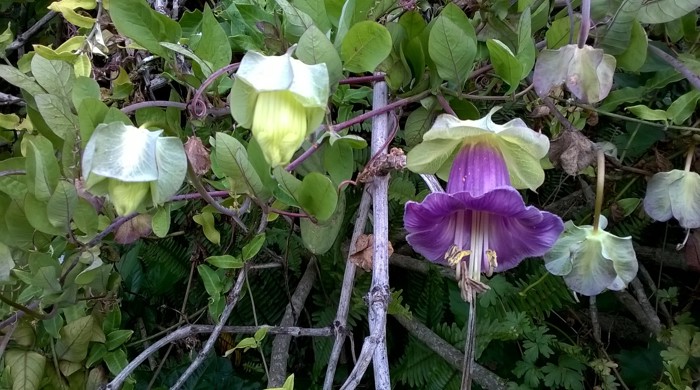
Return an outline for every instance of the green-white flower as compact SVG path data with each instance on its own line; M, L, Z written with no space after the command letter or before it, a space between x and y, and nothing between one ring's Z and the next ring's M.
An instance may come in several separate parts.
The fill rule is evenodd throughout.
M651 218L658 221L667 221L673 217L677 219L682 227L691 229L700 227L700 175L695 172L680 170L674 170L667 172L656 173L649 181L644 202L644 209Z
M107 124L100 124L93 133L84 150L82 161L82 175L88 190L97 195L108 195L116 210L118 215L128 215L143 206L162 204L175 194L180 187L186 174L187 162L182 143L175 137L160 137L162 130L153 131L128 125L121 122L115 122Z
M437 174L440 178L447 180L452 162L458 151L468 144L485 143L500 151L506 163L509 173L512 186L519 189L528 188L533 191L543 183L545 175L540 160L545 157L549 149L549 140L546 136L531 129L519 118L514 119L502 125L497 124L492 121L491 117L501 107L495 107L483 118L476 120L461 120L452 115L443 114L438 117L431 128L423 136L423 142L412 149L407 156L407 167L417 173Z
M243 57L229 97L232 117L242 126L250 129L261 148L266 159L272 167L288 163L308 135L320 125L325 115L327 100L330 92L328 71L325 64L308 65L291 57L291 52L280 56L267 56L251 51Z
M624 289L631 280L636 276L638 269L638 264L632 242L631 237L619 237L602 230L608 225L605 217L601 215L599 224L600 228L596 230L590 225L577 227L569 220L565 225L565 229L559 239L548 253L544 255L545 266L550 273L563 277L568 287L575 292L588 296L593 296L601 293L606 289L618 291Z

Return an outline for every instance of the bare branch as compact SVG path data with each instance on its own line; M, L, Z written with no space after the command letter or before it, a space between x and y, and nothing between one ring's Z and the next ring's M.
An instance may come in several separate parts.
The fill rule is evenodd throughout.
M20 48L35 34L46 24L54 18L58 14L54 11L50 11L40 19L31 27L26 31L18 36L5 50L6 54L7 55Z
M212 333L217 326L213 325L189 325L176 330L170 333L147 348L132 361L106 387L107 390L114 390L119 389L127 377L142 363L150 356L155 353L161 348L175 341L183 339L194 335ZM334 335L333 331L330 327L324 328L277 327L267 327L267 334L287 334L296 337L304 336L317 337L329 337ZM253 334L262 328L261 327L251 326L224 326L221 330L222 333L239 334Z
M377 347L374 352L373 361L375 388L386 389L391 388L387 349L386 346L386 318L390 298L389 281L389 246L388 237L389 233L388 220L388 192L389 176L375 176L372 184L373 224L374 243L372 267L372 283L370 294L368 320L369 318L370 336L377 340ZM386 154L387 139L390 133L389 116L388 112L374 117L372 123L372 155L381 154ZM388 89L385 81L375 83L373 97L373 110L386 106L388 101Z
M26 105L26 104L22 98L1 92L0 93L0 106L5 105L18 105L22 106Z
M239 298L245 279L246 272L242 270L239 274L236 283L227 296L227 303L219 319L218 323L213 330L207 341L202 349L195 359L178 379L176 383L171 388L171 390L178 390L185 384L187 380L203 362L207 358L220 334L224 326L231 314Z
M329 359L323 389L326 390L331 390L333 386L333 380L346 335L347 319L356 270L356 266L349 259L349 255L355 252L355 248L358 237L364 232L371 202L371 196L367 187L365 187L356 218L348 255L346 259L346 265L337 312L333 325L336 330L336 335L334 343Z
M391 316L407 329L411 335L422 341L425 345L442 358L452 367L457 370L461 370L462 366L463 354L453 346L433 332L427 327L414 319L410 319L400 315ZM474 362L472 369L472 379L483 388L489 390L506 390L506 381L487 369Z
M293 326L296 322L307 298L312 288L317 275L315 271L316 269L316 258L312 257L293 295L290 302L287 306L283 317L280 323L281 327L286 327ZM272 347L271 356L270 369L268 377L268 388L280 387L284 384L286 377L287 364L289 353L289 348L292 336L283 334L275 337Z

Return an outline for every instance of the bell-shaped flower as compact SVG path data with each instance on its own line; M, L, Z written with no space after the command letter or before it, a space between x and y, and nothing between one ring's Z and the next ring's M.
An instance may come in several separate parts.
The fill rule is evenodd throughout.
M646 194L643 202L646 213L653 219L659 221L667 221L672 217L678 220L680 225L685 228L691 229L700 227L700 175L694 172L678 170L654 174L648 183Z
M326 106L330 91L328 71L325 64L308 65L291 57L291 52L280 56L267 56L251 51L244 56L235 78L229 98L232 117L242 126L250 129L261 148L266 159L272 167L287 164L301 145L306 137L321 124L326 112Z
M549 148L549 139L544 135L536 132L531 129L519 118L514 119L503 125L495 124L490 117L500 108L496 106L485 117L478 120L461 120L452 115L443 114L438 117L431 128L423 136L423 142L413 148L407 155L407 168L417 173L436 174L444 180L448 178L453 159L464 145L485 142L498 150L507 167L510 178L510 184L516 188L522 189L527 188L534 190L544 182L544 173L540 160L546 156Z
M601 215L598 230L589 225L577 227L569 220L565 225L565 230L553 247L544 257L546 269L552 274L562 276L570 289L578 293L588 296L593 296L601 293L606 289L618 291L626 288L627 284L635 278L638 270L638 264L632 242L631 237L619 237L603 230L607 225L607 219Z
M467 144L459 150L449 175L446 192L435 192L430 194L421 202L407 202L404 217L404 225L408 232L407 241L416 251L431 261L441 263L449 262L454 264L468 255L473 266L469 271L473 275L479 275L482 268L489 275L494 271L502 271L515 267L525 258L543 255L554 243L564 228L559 216L525 205L519 192L511 186L505 158L500 149L485 141Z
M116 210L118 215L128 215L142 206L162 204L177 192L183 181L188 167L183 145L177 137L160 137L162 130L153 131L128 125L121 122L114 122L107 124L100 124L94 131L86 145L82 160L82 175L88 190L95 195L108 195Z

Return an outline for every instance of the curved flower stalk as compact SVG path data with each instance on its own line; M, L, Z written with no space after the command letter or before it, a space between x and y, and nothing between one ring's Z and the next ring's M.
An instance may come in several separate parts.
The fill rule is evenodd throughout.
M82 175L88 190L95 195L109 195L109 199L114 205L118 215L123 216L132 213L142 206L162 204L175 194L183 182L188 167L183 145L177 137L159 137L163 130L151 131L117 122L107 124L100 124L93 133L84 150L82 161ZM150 194L150 202L146 201Z
M423 135L423 142L412 149L407 155L407 167L416 173L429 174L435 173L442 179L448 179L453 159L465 144L484 142L498 150L508 169L510 181L509 185L519 189L529 188L534 191L544 182L544 171L539 161L546 156L549 148L549 140L545 135L532 131L519 117L501 125L494 123L490 117L501 107L495 107L484 117L478 120L461 120L452 115L443 114L438 117L431 128Z
M638 270L638 264L632 242L631 237L619 237L604 231L608 221L601 213L604 191L605 159L603 150L599 149L597 153L597 176L596 199L593 225L577 227L570 221L566 223L565 230L550 252L544 255L545 266L550 273L563 277L568 287L575 292L588 296L595 296L607 289L619 291L625 289L628 283L634 279Z
M552 246L563 230L563 223L558 216L525 205L519 192L511 186L510 177L504 156L498 146L485 139L475 143L468 143L459 150L449 175L446 193L430 193L421 203L407 202L403 221L408 232L407 240L414 249L432 262L456 264L463 298L468 301L473 300L476 294L486 287L479 282L482 269L487 275L515 267L526 257L541 256ZM463 259L469 256L469 266Z
M232 117L242 126L249 128L260 146L267 161L272 167L287 164L308 135L320 125L325 115L327 101L330 92L328 71L325 64L308 65L291 57L291 51L281 56L267 56L252 51L245 54L236 75L229 98Z
M678 219L679 225L687 229L692 229L700 227L700 175L690 170L695 148L693 147L688 153L684 170L673 170L656 174L649 180L644 201L644 208L647 214L654 220L665 222L672 218Z

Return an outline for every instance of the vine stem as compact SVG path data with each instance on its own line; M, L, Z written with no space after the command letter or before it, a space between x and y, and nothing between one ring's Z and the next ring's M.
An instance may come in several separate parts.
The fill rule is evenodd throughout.
M593 231L594 234L598 232L599 228L599 224L603 201L604 192L605 176L605 155L602 149L598 149L597 154L597 165L596 196L594 212Z
M230 72L237 70L241 63L235 63L223 67L215 71L208 77L204 81L200 86L195 92L191 100L188 104L192 104L192 113L195 117L200 118L207 114L207 108L201 97L208 87L219 77ZM201 104L203 107L203 111L197 111Z
M472 382L472 368L474 364L475 356L476 330L476 298L472 296L469 302L469 315L467 324L464 357L462 368L461 390L470 390Z
M685 172L689 172L691 167L695 152L695 144L692 144L689 148L686 157L684 169Z

